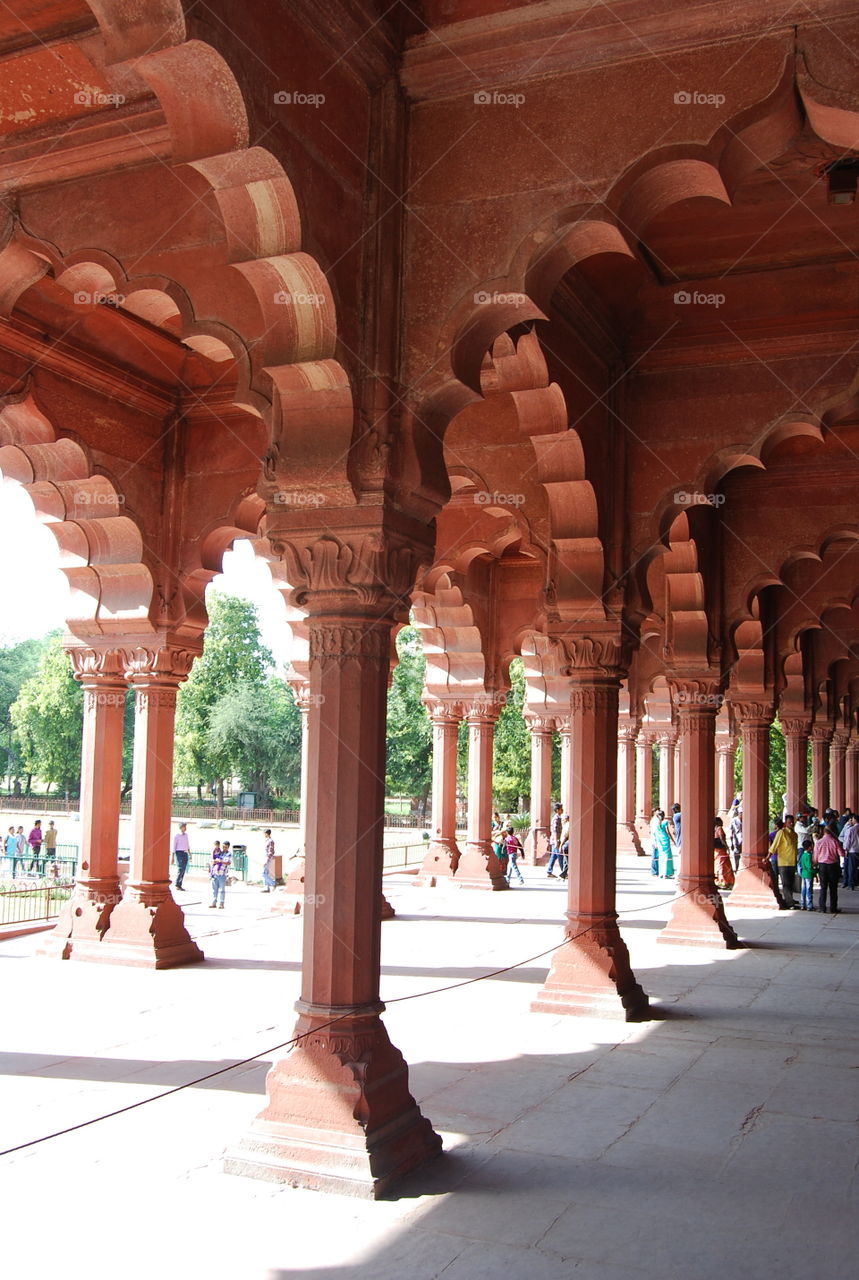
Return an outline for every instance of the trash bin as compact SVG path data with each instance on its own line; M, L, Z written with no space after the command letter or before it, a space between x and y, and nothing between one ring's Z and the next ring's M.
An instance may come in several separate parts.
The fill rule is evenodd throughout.
M232 864L235 877L245 882L247 879L247 846L242 844L232 844L231 848L233 856Z

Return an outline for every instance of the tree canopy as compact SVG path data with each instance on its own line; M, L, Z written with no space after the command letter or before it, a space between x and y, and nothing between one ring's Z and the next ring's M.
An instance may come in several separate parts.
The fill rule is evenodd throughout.
M273 663L272 653L262 644L256 606L246 600L211 591L207 598L209 622L205 636L203 653L196 661L187 681L180 687L177 704L176 733L176 774L178 779L187 783L219 783L233 771L230 756L225 752L223 735L213 739L210 732L214 708L223 697L239 688L262 690Z
M224 764L226 773L240 776L243 786L257 794L259 804L264 807L270 797L273 785L282 787L295 796L300 793L301 717L290 688L284 680L271 676L264 685L243 682L228 690L213 706L209 721L208 746L213 758Z
M68 792L76 792L80 782L81 748L83 725L83 691L73 676L72 664L62 648L59 634L50 638L39 660L35 674L23 684L10 712L16 742L23 771L36 775L50 786L55 785Z
M426 664L419 632L412 626L402 628L397 637L398 663L394 670L388 698L386 785L388 794L409 796L425 804L431 787L432 728L428 712L421 701Z

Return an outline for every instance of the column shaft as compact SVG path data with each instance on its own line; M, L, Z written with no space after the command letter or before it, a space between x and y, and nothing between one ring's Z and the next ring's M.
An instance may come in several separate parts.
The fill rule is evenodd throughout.
M635 821L636 749L635 745L636 729L634 725L626 724L620 726L618 738L617 779L617 851L633 853L641 856L644 852L636 828Z
M431 838L417 884L434 887L440 878L449 881L456 871L460 860L460 852L456 839L456 798L458 729L462 714L457 706L431 704L430 711L433 733Z
M811 731L812 761L812 804L818 811L818 816L822 816L829 803L830 780L829 775L829 749L832 736L832 727L816 725Z
M809 723L800 719L784 718L780 721L785 743L786 759L786 779L785 812L796 814L807 799L807 764Z
M506 890L508 886L501 861L494 854L490 837L492 820L492 791L494 728L498 713L495 707L487 702L467 708L467 720L469 731L468 779L468 805L466 846L458 863L454 883L460 887Z
M439 1151L441 1144L409 1093L407 1065L390 1041L380 1017L380 915L383 851L386 698L391 624L388 618L309 616L309 641L307 869L301 997L298 1003L297 1046L271 1068L267 1080L268 1102L239 1148L227 1156L226 1170L299 1185L377 1197L396 1178Z
M674 771L675 739L673 735L659 734L659 807L668 815L671 811L671 807L674 800Z
M117 862L122 776L123 728L127 686L116 655L77 650L71 655L84 695L80 806L80 854L74 892L63 908L56 927L39 948L40 953L56 958L97 959L101 941L108 927L110 916L121 897Z
M571 755L577 766L570 772L571 816L566 945L554 953L546 982L532 1005L533 1010L556 1013L590 1013L638 1020L647 1017L648 1000L631 969L628 952L618 928L615 906L616 880L616 796L618 680L604 675L576 677L571 696Z
M540 717L528 717L531 751L531 794L530 798L531 824L525 847L528 861L536 865L547 863L551 806L553 723Z
M715 688L702 690L696 686L681 686L675 695L682 755L681 779L682 849L677 887L678 894L673 903L669 922L659 936L659 942L666 943L737 947L741 944L727 922L721 900L715 885L714 864L715 770L715 720L720 700Z
M162 651L146 654L136 651L127 670L135 690L135 725L132 802L132 847L129 873L122 901L114 908L103 941L106 960L144 967L167 968L203 960L203 953L186 931L183 912L170 894L170 848L176 696L179 682L186 677L193 655Z
M774 908L780 905L770 868L768 835L769 823L769 729L773 715L767 707L739 707L736 712L742 737L743 753L743 772L742 805L743 839L741 866L730 898L731 908Z
M849 739L847 735L842 733L834 733L830 749L830 804L840 815L845 806L846 782L845 772L846 752Z

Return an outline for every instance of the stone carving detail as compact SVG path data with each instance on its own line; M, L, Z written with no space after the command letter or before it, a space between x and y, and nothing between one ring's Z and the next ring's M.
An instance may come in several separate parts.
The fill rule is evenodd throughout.
M696 711L717 714L721 708L724 700L717 679L702 677L698 678L676 677L669 676L668 681L673 707L679 715L687 715Z
M120 680L112 686L105 683L105 687L93 688L85 686L84 695L84 710L90 716L100 707L108 706L124 708L125 704L127 686Z
M84 648L77 646L69 646L66 651L72 663L75 678L83 683L101 679L115 681L122 681L124 677L123 652L116 649L106 649Z
M196 651L178 646L160 646L151 648L147 647L139 647L120 651L124 673L129 680L143 682L147 679L179 682L186 679L198 654Z
M274 548L285 559L287 580L293 584L293 601L297 607L313 608L315 598L333 602L343 598L398 616L407 614L410 594L420 567L431 560L430 549L422 547L416 542L396 540L380 531L352 535L347 542L330 534L305 541L278 540Z
M611 684L601 686L586 686L582 687L574 686L571 691L570 700L571 714L609 714L617 707L617 688Z
M553 717L548 717L535 714L531 714L526 712L524 716L529 731L532 735L547 734L552 733L555 729L558 721Z
M177 696L177 691L175 687L145 687L136 689L136 710L142 714L154 709L175 709Z
M679 736L685 736L712 731L714 724L716 712L716 708L684 708L681 714L679 724Z
M427 709L434 727L440 727L448 725L458 725L463 717L463 709L460 703L443 701L424 695L422 699L423 704Z
M787 738L808 738L811 726L809 720L796 718L783 718L780 723L783 734Z
M362 626L358 624L325 623L311 618L309 629L309 662L337 662L342 663L356 659L383 660L387 662L390 652L390 631L388 626L374 621ZM308 706L312 699L308 689Z
M603 636L590 635L574 637L563 637L563 643L568 662L568 666L565 674L574 676L581 671L594 671L616 676L621 668L622 648L619 637L615 634Z
M813 743L828 745L833 737L833 730L831 725L822 724L813 726L809 735Z
M750 722L757 722L769 726L774 720L774 709L771 703L759 701L739 701L731 698L731 706L736 720L745 732L744 726Z

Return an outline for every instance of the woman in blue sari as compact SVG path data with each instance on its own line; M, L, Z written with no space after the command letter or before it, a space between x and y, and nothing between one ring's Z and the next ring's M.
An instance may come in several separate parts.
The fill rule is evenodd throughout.
M658 824L654 824L654 840L658 856L659 878L673 878L674 874L673 849L673 838L672 823L667 820L664 811L658 810Z

